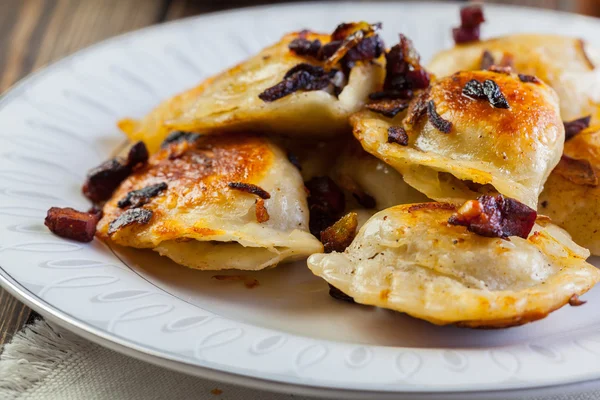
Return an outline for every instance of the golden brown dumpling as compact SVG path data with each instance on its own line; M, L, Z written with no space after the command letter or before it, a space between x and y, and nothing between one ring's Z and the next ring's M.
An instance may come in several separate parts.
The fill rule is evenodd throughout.
M600 255L600 186L598 186L598 175L600 171L600 129L596 126L583 131L565 143L564 152L565 156L551 174L546 182L539 200L539 208L540 212L549 216L557 224L567 230L578 244L587 248L595 255Z
M600 116L600 68L600 55L598 51L580 39L557 35L543 34L516 34L487 40L458 45L451 49L438 53L429 65L429 70L439 76L447 76L459 71L480 69L483 52L487 50L498 64L505 57L512 59L515 72L536 76L552 87L559 95L561 115L564 120L570 120L590 114L596 122Z
M118 124L132 141L144 140L151 152L156 151L164 138L173 130L203 132L252 131L285 135L318 138L331 137L349 131L348 116L363 105L368 95L382 84L384 72L382 66L376 62L357 62L350 72L347 83L337 97L326 90L299 91L272 102L265 102L259 98L259 94L278 83L291 68L301 63L309 63L313 65L323 65L322 61L297 55L288 49L289 42L299 37L301 33L292 33L283 37L281 41L240 64L163 103L141 120L124 119ZM329 35L302 32L302 36L309 40L320 40L324 45L330 41Z
M322 250L322 244L308 232L308 211L304 186L298 170L287 159L282 151L265 138L253 136L232 134L200 137L188 134L187 139L172 143L151 157L148 164L125 180L104 207L104 216L98 226L98 235L102 238L123 246L152 249L180 264L193 268L209 270L231 269L256 270L274 266L280 262L294 260ZM140 190L153 193L146 197Z
M365 150L383 160L401 173L406 182L432 199L460 203L465 199L473 198L482 193L497 191L535 208L544 182L560 158L563 149L564 127L560 117L557 96L550 87L540 82L530 83L522 82L516 75L483 71L459 72L434 82L429 88L414 99L404 120L397 116L393 120L368 111L361 111L351 117L355 135ZM463 92L466 85L474 80L482 84L486 82L498 89L510 108L496 108L486 99L468 97ZM389 130L393 127L403 127L407 135L406 145L388 141Z
M537 221L528 239L512 236L508 240L480 236L461 226L450 225L447 221L456 210L455 206L443 203L425 203L397 206L377 213L362 227L353 242L343 253L315 254L308 259L308 265L312 272L360 303L382 307L406 313L439 325L456 324L463 326L497 328L523 324L543 317L566 304L575 295L582 295L600 280L600 271L585 261L590 252L575 244L564 231L541 218Z

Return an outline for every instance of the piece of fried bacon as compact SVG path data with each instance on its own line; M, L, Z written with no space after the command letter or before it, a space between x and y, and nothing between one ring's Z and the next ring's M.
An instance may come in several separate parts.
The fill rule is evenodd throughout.
M589 127L591 118L591 115L589 115L584 117L577 119L571 121L563 122L565 130L565 141L570 139L585 129Z
M130 148L126 160L121 157L116 157L105 162L89 171L85 182L82 189L84 195L94 203L99 203L109 199L114 191L120 184L124 180L131 174L134 169L139 167L147 162L149 156L148 151L144 143L139 141Z
M561 159L553 171L555 173L577 185L594 187L598 186L598 178L594 169L588 160L584 159L574 159L565 155L562 155Z
M537 216L537 212L526 205L514 199L498 194L493 196L487 195L482 196L475 200L470 200L466 202L449 218L448 223L452 225L466 226L468 230L481 236L492 237L507 238L511 236L517 236L523 238L527 238L535 223Z
M452 32L455 43L458 44L476 41L480 40L480 26L485 20L482 9L480 5L472 5L461 8L460 13L461 24L458 28L453 28Z
M96 226L100 218L100 214L93 212L84 212L78 211L72 208L65 208L53 207L48 210L44 223L53 233L61 237L74 240L81 242L89 242L93 240L96 230Z

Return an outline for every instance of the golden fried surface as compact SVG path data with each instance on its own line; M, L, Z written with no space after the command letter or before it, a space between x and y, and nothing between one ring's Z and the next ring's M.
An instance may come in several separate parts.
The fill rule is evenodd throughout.
M428 92L423 93L424 102L433 101L437 113L453 125L449 133L442 132L432 124L426 113L414 121L412 116L419 103L418 97L413 101L406 117L397 116L391 119L366 111L356 113L351 119L355 135L365 150L388 163L402 174L406 182L434 200L462 203L464 199L475 197L483 192L495 190L535 208L544 182L560 158L563 149L564 129L559 113L558 100L554 91L544 83L523 83L516 75L483 71L473 71L459 73L433 82ZM475 100L464 95L462 89L469 80L494 80L509 104L509 109L495 108L485 99ZM388 142L388 129L392 126L404 126L409 138L408 147Z
M177 130L204 132L250 131L292 136L329 137L349 131L348 116L363 105L369 93L374 92L383 80L384 70L378 63L358 63L351 71L348 84L337 98L326 91L300 91L272 102L263 102L258 96L261 92L281 81L286 72L296 65L302 63L321 65L320 61L296 55L288 49L288 44L300 34L292 33L283 37L281 41L265 49L255 56L183 93L165 101L144 118L140 120L124 119L118 125L132 141L143 140L153 153L170 131ZM330 35L310 33L305 37L310 40L318 39L324 44L330 41Z
M569 179L563 174L555 170L551 174L544 186L544 190L540 196L539 203L539 210L552 218L553 222L567 230L578 244L586 247L595 255L600 255L600 185L586 184ZM597 178L600 174L600 129L596 126L583 131L565 143L564 154L574 159L587 161Z
M124 181L104 207L104 216L98 226L98 235L119 245L153 249L187 266L203 269L224 269L228 268L257 269L275 265L280 261L322 251L322 245L308 231L308 213L303 182L296 168L290 164L281 150L264 138L246 135L204 136L192 144L185 141L171 145L151 157L148 164ZM152 211L152 218L148 224L130 224L109 235L109 224L124 212L117 204L128 192L166 181L168 188L142 207ZM271 195L260 204L268 213L268 221L257 221L257 195L229 188L233 181L257 186ZM228 244L215 245L216 241Z
M511 237L507 240L479 236L463 227L447 224L448 219L456 209L453 205L442 203L425 203L393 207L377 213L362 227L352 244L342 253L318 254L310 256L308 264L312 272L353 298L358 303L388 308L440 325L453 324L470 327L494 328L518 325L545 317L549 313L566 304L574 294L582 295L600 280L600 271L584 261L590 253L575 244L563 230L539 218L529 238Z
M600 68L600 55L596 50L580 39L556 35L518 34L465 44L461 44L437 54L429 65L430 71L441 77L450 75L458 71L479 70L483 51L489 51L497 63L505 56L512 57L515 71L523 74L534 75L548 84L556 91L560 99L561 116L565 121L591 114L596 122L600 116Z

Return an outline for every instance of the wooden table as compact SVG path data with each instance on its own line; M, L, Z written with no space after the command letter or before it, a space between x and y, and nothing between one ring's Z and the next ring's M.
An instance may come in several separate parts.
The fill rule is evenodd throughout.
M17 81L35 70L40 68L94 43L115 35L165 21L228 8L265 3L270 1L241 0L142 0L3 0L0 7L0 91L4 91ZM0 288L0 349L23 325L36 318L37 314ZM600 15L600 6L593 0L567 1L562 0L503 0L495 2L544 7L594 15Z

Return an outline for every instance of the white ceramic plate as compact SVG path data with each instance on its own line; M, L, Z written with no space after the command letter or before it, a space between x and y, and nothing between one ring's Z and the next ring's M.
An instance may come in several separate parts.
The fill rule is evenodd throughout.
M562 309L539 322L503 331L489 331L442 328L389 311L341 303L328 297L326 284L312 275L302 262L255 274L261 285L249 291L243 285L211 279L212 273L193 271L178 266L152 252L111 249L99 241L83 244L63 240L50 234L43 225L44 212L51 206L89 207L79 190L86 171L110 156L124 140L114 125L119 117L145 115L156 103L249 56L289 31L308 28L330 32L338 22L356 20L383 21L386 43L394 43L400 31L411 37L426 60L436 51L451 45L450 27L458 23L458 6L449 4L421 3L317 3L251 8L188 19L146 29L101 43L64 60L23 81L2 99L0 106L0 273L3 286L42 314L106 346L158 364L211 378L262 388L312 394L401 398L399 394L432 398L436 392L454 392L458 398L466 398L465 392L488 391L487 396L505 398L521 389L573 383L600 378L600 287L585 296L588 306ZM594 19L546 11L486 6L485 36L524 31L576 34L600 46L600 24Z

